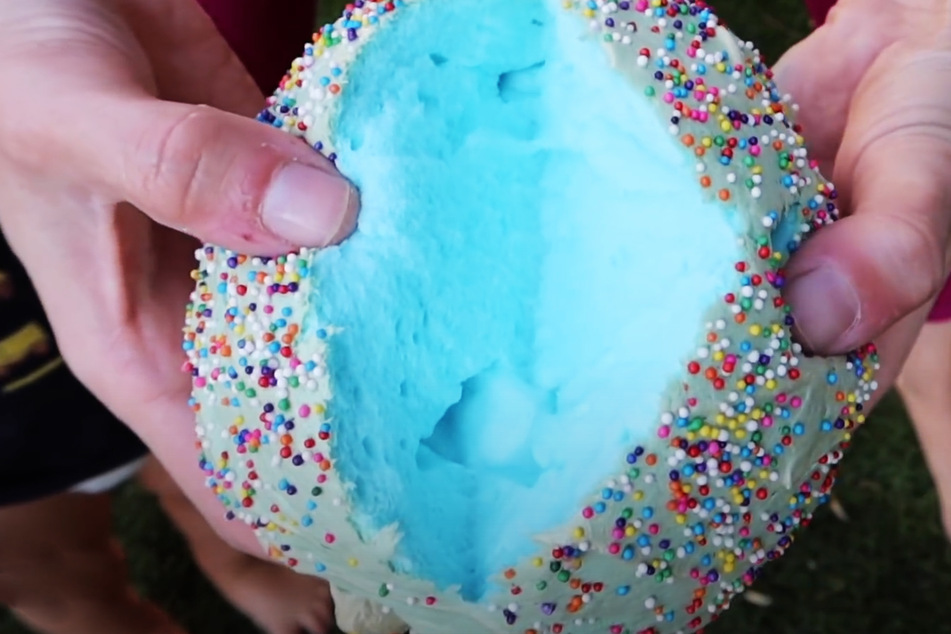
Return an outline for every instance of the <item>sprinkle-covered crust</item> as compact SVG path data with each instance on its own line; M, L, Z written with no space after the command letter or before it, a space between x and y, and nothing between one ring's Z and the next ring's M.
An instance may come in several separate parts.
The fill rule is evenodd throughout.
M837 219L836 192L808 159L802 137L758 52L719 25L714 13L701 0L551 0L580 21L603 43L607 60L656 106L674 141L695 157L698 190L747 216L733 292L712 301L693 356L683 359L683 373L663 398L653 436L618 450L617 472L578 507L576 515L537 538L538 554L498 572L495 582L502 591L479 604L466 603L456 592L437 590L430 582L395 572L390 564L400 533L397 525L365 541L350 522L349 483L339 480L334 468L334 427L354 422L332 419L333 375L328 356L338 324L315 324L309 306L320 290L310 266L320 253L308 250L272 259L250 257L209 246L198 252L197 287L188 309L185 342L204 472L232 518L252 524L273 558L303 572L323 575L346 591L374 599L412 625L415 634L516 632L520 634L654 634L697 631L755 579L762 565L782 554L829 492L843 450L864 418L863 405L875 389L876 350L872 344L836 359L809 358L791 338L792 318L782 296L785 263L805 235ZM342 18L318 31L259 117L262 122L298 136L334 160L334 112L350 80L347 70L367 40L401 14L440 0L351 3ZM778 244L776 228L791 227Z

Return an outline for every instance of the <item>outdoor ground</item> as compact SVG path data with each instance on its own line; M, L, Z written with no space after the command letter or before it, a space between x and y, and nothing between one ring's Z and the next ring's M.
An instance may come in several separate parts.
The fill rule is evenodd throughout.
M783 560L769 566L756 591L771 600L772 606L763 607L740 601L709 633L719 634L951 634L951 549L943 537L938 524L936 499L910 426L898 400L891 397L879 408L868 425L859 435L853 451L847 460L836 492L850 521L844 523L826 508ZM182 543L150 499L132 486L119 494L116 509L118 530L126 546L137 586L176 616L194 634L251 634L256 631L221 600L191 564ZM798 0L720 0L715 3L725 20L741 35L756 42L772 60L807 31L807 21ZM0 634L24 634L28 632L0 613ZM337 12L342 2L325 2L324 15Z

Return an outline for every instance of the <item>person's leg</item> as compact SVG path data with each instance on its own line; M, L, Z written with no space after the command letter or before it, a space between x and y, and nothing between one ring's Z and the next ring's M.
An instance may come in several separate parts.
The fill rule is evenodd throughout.
M150 460L140 473L140 480L144 487L157 497L162 507L186 539L196 562L208 578L230 602L270 634L329 634L334 631L334 612L333 603L327 583L315 577L297 573L286 567L239 552L221 540L156 460Z
M951 499L951 461L946 458L951 455L951 320L929 322L923 328L897 382L897 388L912 419L929 463L930 470L937 483L941 499L946 500ZM946 530L951 534L951 508L946 506L943 511Z
M0 599L0 603L7 605L19 618L38 631L50 634L108 634L147 633L177 634L183 631L153 606L137 597L128 582L121 551L112 538L110 501L106 491L129 473L147 449L82 387L63 364L41 306L27 275L0 235L0 475Z
M184 632L156 607L137 596L129 585L121 550L111 536L111 506L109 496L104 494L65 493L30 502L0 508L0 600L25 624L44 634L110 634L115 633L180 634Z

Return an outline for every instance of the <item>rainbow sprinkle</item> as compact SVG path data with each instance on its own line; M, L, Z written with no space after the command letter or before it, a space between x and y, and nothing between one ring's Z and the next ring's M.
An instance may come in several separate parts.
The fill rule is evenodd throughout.
M388 567L395 534L364 544L348 521L347 484L334 475L333 444L335 421L326 415L334 393L325 355L336 331L332 325L303 323L316 281L309 272L314 250L271 259L245 256L210 246L200 249L184 344L202 447L201 468L232 518L253 524L272 557L306 573L320 574L395 611L421 634L436 632L414 626L415 614L438 611L455 632L663 634L699 631L756 579L762 566L783 554L818 505L827 500L841 457L864 418L863 406L876 388L877 351L871 343L837 360L810 359L790 336L794 321L782 295L785 263L807 234L837 220L836 191L808 157L793 108L776 90L771 73L757 51L722 28L709 6L701 0L566 0L560 4L581 18L664 116L672 137L695 158L697 186L709 197L750 209L759 222L747 239L749 256L736 264L736 288L711 309L693 357L684 360L682 390L658 419L655 437L619 451L618 472L582 505L571 523L546 536L551 548L498 573L506 592L477 606ZM335 154L328 122L349 81L347 69L364 42L407 6L427 0L353 1L338 21L319 30L284 79L258 120L302 138L333 161ZM824 376L833 402L820 404L832 414L818 417L806 401L805 377ZM798 214L799 230L790 244L772 244L770 231L790 213ZM621 614L627 620L614 622L602 616Z

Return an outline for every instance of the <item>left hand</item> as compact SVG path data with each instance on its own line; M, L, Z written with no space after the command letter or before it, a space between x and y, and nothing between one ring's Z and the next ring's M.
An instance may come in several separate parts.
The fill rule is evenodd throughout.
M245 524L224 522L224 509L204 485L196 448L195 418L188 406L191 378L181 371L184 310L194 284L189 275L199 241L179 231L184 227L197 238L246 253L269 254L289 252L300 246L319 247L340 239L354 227L356 195L329 162L298 139L250 119L265 102L244 67L195 0L1 0L0 7L0 224L7 240L27 270L47 312L63 357L77 377L108 407L135 431L220 534L234 545L259 556L261 549Z

